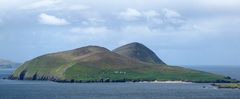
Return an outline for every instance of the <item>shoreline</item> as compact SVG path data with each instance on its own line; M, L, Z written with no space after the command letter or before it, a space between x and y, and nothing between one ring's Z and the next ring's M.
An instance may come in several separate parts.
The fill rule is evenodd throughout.
M116 81L112 82L114 81L106 82L93 82L89 81L91 82L85 81L87 82L83 81L85 82L77 82L63 81L59 81L45 80L24 80L10 79L0 79L1 80L17 81L46 81L58 83L144 83L159 84L193 84L193 83L197 84L197 82L193 82L179 81L156 81L158 80L154 81L132 81L118 82ZM213 83L208 83L211 84Z
M211 84L211 85L220 89L240 89L240 83L215 83Z
M1 80L17 81L35 81L39 82L38 81L42 82L43 81L55 83L70 84L88 84L99 83L103 84L112 83L131 83L135 84L133 83L140 84L208 84L218 89L240 89L240 83L216 83L208 82L204 83L194 82L178 81L156 81L158 80L152 81L137 81L139 82L134 81L136 82L132 81L118 82L114 81L116 82L74 82L64 81L66 82L60 81L44 80L24 80L8 79L0 79ZM203 86L204 89L207 86Z
M159 81L155 80L157 81L146 81L136 82L139 83L161 83L159 84L163 83L164 85L164 83L171 84L190 84L195 82L191 82L181 81Z
M157 81L159 80L151 81L76 81L60 80L26 80L10 79L3 78L0 80L8 80L23 81L49 81L59 83L149 83L158 84L156 83L161 84L188 84L197 83L195 84L200 83L207 83L212 84L215 82L199 82L183 81L178 80L180 81L173 81L169 80L165 81Z
M136 80L135 78L135 80L131 79L124 79L112 80L108 78L108 79L92 80L82 80L66 79L60 79L52 77L53 78L44 78L44 77L40 79L34 78L21 79L14 77L10 76L7 78L4 79L15 80L22 80L37 81L37 80L42 81L49 81L61 83L124 83L128 82L137 83L179 83L183 84L190 83L240 83L240 81L234 81L236 82L230 81L221 80L207 81L200 81L202 80L198 81L184 80L144 80L140 79Z

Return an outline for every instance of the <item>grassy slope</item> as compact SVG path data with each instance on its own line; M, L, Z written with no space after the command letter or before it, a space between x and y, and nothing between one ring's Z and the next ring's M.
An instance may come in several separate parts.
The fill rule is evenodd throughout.
M144 70L138 69L139 70L131 69L116 69L104 68L97 66L92 66L87 64L83 64L79 63L81 64L76 64L69 68L65 73L66 78L70 79L88 81L86 80L98 81L102 79L119 80L133 80L148 81L157 80L161 81L172 80L174 81L179 80L183 81L202 82L214 82L217 80L227 80L231 81L229 79L225 79L222 75L217 75L205 72L192 70L178 67L167 66L161 65L163 66L153 66Z
M229 80L224 78L224 76L212 74L210 73L183 68L163 65L146 65L149 67L138 66L140 67L134 66L136 67L131 68L127 66L122 68L116 67L114 68L109 66L112 64L103 63L105 64L99 63L90 63L76 62L78 61L72 62L68 62L67 60L59 59L53 59L51 62L51 58L45 58L43 59L47 59L43 61L42 58L40 62L38 59L26 63L15 71L13 75L17 76L21 73L20 72L26 69L28 71L26 74L26 78L31 78L36 73L40 76L52 76L56 77L61 80L65 80L63 79L70 80L72 79L77 80L87 81L89 80L94 81L98 81L102 79L119 80L125 80L123 79L132 80L181 80L183 81L204 82L206 81L213 82L217 80ZM48 61L50 62L45 62ZM100 65L95 65L98 64Z
M34 74L38 74L40 76L50 76L54 75L54 76L59 78L63 78L64 77L60 74L58 74L62 72L57 72L62 68L67 65L70 64L69 60L55 57L49 56L42 56L32 60L25 63L16 70L13 74L13 76L19 76L21 72L25 70L27 71L25 76L27 77L25 78L29 78L33 77Z

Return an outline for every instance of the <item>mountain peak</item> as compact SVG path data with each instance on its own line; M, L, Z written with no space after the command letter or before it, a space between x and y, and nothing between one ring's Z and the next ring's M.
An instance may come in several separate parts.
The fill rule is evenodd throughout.
M88 46L83 47L79 48L73 50L76 51L85 51L98 52L102 52L111 51L106 48L98 46L94 46L90 45Z
M136 42L131 43L127 44L115 49L115 50L112 51L115 52L121 55L136 59L140 61L151 63L164 64L165 64L155 53L144 45L140 43Z
M126 45L144 45L142 43L136 42L133 42L128 44Z

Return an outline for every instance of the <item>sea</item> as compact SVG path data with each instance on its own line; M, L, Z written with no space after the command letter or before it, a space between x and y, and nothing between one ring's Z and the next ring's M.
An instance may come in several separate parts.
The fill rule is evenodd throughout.
M48 81L29 81L7 80L0 80L0 99L240 99L240 89L219 89L210 85L209 83L133 83L129 82L125 83L59 83ZM191 68L204 71L225 75L240 80L240 67L195 67L197 66ZM0 70L0 77L5 77L12 73L14 70L8 69L10 70Z

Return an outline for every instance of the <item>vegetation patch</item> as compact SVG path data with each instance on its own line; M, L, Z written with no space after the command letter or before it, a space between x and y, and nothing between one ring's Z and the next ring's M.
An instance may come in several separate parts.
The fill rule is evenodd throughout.
M236 89L240 89L240 83L229 83L227 84L212 84L212 85L217 87L220 88L227 88Z

